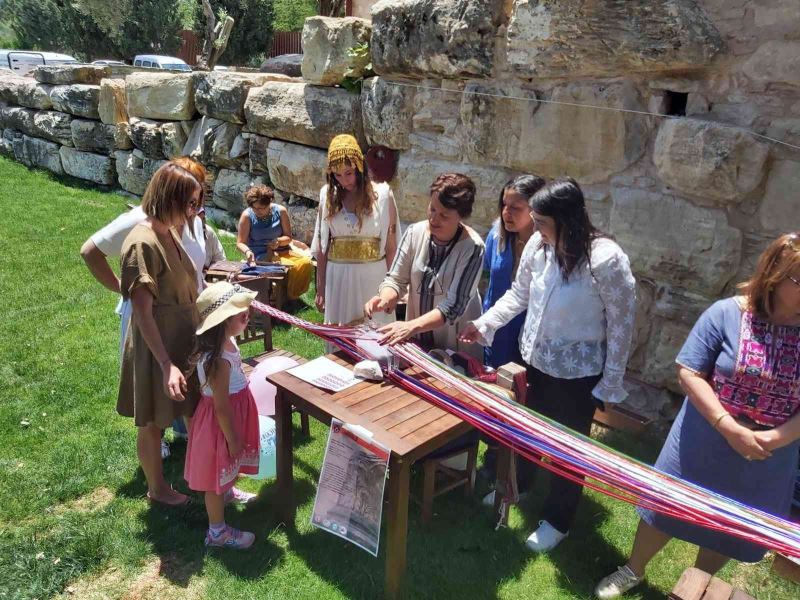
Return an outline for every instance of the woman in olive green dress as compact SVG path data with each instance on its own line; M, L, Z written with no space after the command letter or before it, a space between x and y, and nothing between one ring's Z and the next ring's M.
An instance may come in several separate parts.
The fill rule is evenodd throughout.
M173 163L167 163L156 171L143 196L142 209L148 218L133 229L123 243L121 263L121 291L124 299L132 302L133 318L125 340L117 408L119 415L133 417L138 430L137 453L148 484L147 497L152 501L170 505L185 504L189 497L174 490L164 479L160 450L161 431L180 416L191 417L199 399L196 376L190 376L188 359L194 344L194 334L198 321L196 306L197 284L195 268L180 241L180 230L200 199L201 187L191 173Z

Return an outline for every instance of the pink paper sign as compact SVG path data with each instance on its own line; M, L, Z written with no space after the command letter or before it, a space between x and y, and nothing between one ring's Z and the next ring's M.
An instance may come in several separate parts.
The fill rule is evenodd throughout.
M249 377L249 388L255 400L259 415L268 416L273 416L275 413L275 403L276 387L266 380L267 375L268 375L294 367L298 365L297 361L288 357L282 356L275 356L267 359L258 364L253 370Z

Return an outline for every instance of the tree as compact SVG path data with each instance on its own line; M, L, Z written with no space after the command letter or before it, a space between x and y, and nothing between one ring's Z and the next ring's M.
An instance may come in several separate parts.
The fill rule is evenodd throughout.
M334 17L338 17L343 16L346 4L345 0L318 0L318 14L323 16Z
M134 54L151 52L167 54L174 53L180 46L181 19L174 0L73 0L6 0L5 6L10 26L16 35L19 46L26 49L55 50L64 51L86 60L97 58L132 58Z
M211 4L218 16L228 16L234 19L235 23L230 36L227 48L221 62L227 64L238 65L259 66L266 55L272 38L274 11L273 0L212 0ZM199 23L204 31L206 27L206 18L202 17Z

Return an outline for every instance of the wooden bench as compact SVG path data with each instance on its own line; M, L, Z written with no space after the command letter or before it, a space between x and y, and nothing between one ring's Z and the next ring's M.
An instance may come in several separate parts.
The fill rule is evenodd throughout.
M722 580L694 567L686 569L673 589L667 597L672 600L754 600L754 598L741 590Z

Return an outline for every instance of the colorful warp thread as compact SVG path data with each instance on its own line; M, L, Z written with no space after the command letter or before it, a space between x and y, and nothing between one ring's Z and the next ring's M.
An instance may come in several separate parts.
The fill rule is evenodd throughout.
M399 370L391 370L385 374L393 383L448 411L519 454L558 475L617 499L707 528L720 531L795 557L800 557L800 526L664 473L599 443L508 399L503 390L469 379L434 359L413 343L404 343L389 348L395 356L442 382L448 389L457 391L459 397L443 391ZM308 331L341 348L359 361L367 358L354 342L364 335L364 329L313 324L258 302L253 302L253 308Z

